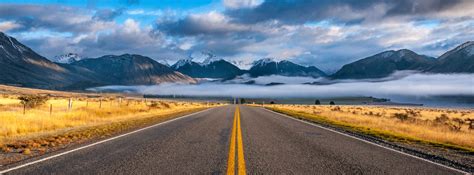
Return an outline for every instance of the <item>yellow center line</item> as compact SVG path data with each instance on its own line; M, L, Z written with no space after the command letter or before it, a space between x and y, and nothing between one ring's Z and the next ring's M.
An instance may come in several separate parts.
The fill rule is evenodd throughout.
M231 136L229 151L227 171L227 175L234 175L235 173L235 169L236 141L237 139L237 159L238 175L242 175L246 174L246 170L245 163L243 146L241 129L240 118L240 110L237 106L234 114L234 118Z
M246 169L245 165L244 154L242 138L241 126L240 119L240 111L238 107L237 107L236 111L237 115L237 128L238 136L237 134L238 154L238 163L239 175L245 175L246 173Z
M236 129L237 119L236 114L234 114L234 118L232 130L230 144L229 150L227 171L227 175L234 175L235 173L235 145Z

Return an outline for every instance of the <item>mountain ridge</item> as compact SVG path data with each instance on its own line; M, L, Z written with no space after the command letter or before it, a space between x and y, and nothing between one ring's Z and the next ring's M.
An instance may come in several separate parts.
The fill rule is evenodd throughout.
M382 78L388 76L396 71L411 70L415 70L422 71L427 69L435 64L436 59L428 56L420 55L410 50L406 49L395 50L385 51L353 62L345 65L335 73L331 75L331 78L336 79L359 79Z
M132 79L130 82L116 77L110 78L112 71L102 72L105 70L111 70L106 68L115 65L111 64L107 65L100 69L94 69L94 66L81 63L99 61L102 59L86 59L75 61L70 64L55 63L38 54L12 37L0 32L0 65L3 69L0 69L0 83L10 85L48 89L82 89L93 86L104 85L141 85L158 84L164 82L175 82L196 83L196 80L173 70L147 57L136 55L125 54L121 56L137 57L141 64L128 64L129 67L125 68L125 61L122 66L115 66L123 68L118 71L124 75L124 77ZM118 61L120 56L109 56L103 57L115 57ZM125 73L130 73L129 70L134 70L135 72L130 72L135 76Z
M464 43L445 53L438 58L438 63L426 70L426 72L441 73L474 73L474 41L468 41Z
M292 62L287 60L275 61L269 58L264 58L253 62L253 66L249 69L248 73L253 77L263 76L270 75L296 76L308 76L317 78L318 77L326 77L327 74L314 66L303 66Z
M183 59L178 61L170 67L177 71L194 78L222 78L226 79L235 77L244 73L244 71L238 68L238 67L227 61L222 59L208 61L202 64L195 62L190 59Z

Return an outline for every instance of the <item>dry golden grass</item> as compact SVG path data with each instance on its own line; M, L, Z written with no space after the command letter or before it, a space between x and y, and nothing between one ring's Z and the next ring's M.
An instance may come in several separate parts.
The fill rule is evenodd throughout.
M312 105L269 105L268 107L274 110L317 121L324 121L349 128L357 128L357 130L377 136L388 138L395 138L395 140L409 140L419 142L419 141L442 146L466 148L468 150L474 150L474 128L470 128L469 123L466 119L474 119L474 111L466 109L439 109L429 108L407 107L369 106L334 106Z
M39 137L43 135L48 135L70 130L87 127L102 125L117 122L151 117L164 116L181 112L212 107L214 104L191 102L167 101L154 101L142 99L129 99L113 98L109 97L105 98L86 98L84 97L72 98L72 108L68 110L69 98L54 97L49 99L46 103L36 108L24 110L23 104L21 105L17 95L4 95L0 97L0 144L20 140Z

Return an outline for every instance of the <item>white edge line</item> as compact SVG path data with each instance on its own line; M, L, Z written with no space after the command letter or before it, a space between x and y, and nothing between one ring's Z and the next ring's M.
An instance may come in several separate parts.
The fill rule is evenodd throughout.
M453 167L448 166L426 159L410 154L391 148L372 142L344 133L325 127L321 126L317 124L302 120L296 118L280 113L273 111L269 109L261 107L264 109L270 112L277 114L281 116L295 120L301 122L314 126L330 131L335 133L349 137L367 143L383 148L411 157L433 164L459 172L467 175L471 174L462 170L457 169Z
M215 107L189 114L176 118L169 120L150 126L136 130L120 135L110 138L103 140L87 145L67 151L47 157L34 161L30 162L14 167L4 170L0 171L0 174L8 173L8 172L22 168L35 164L51 159L65 155L74 152L87 148L107 142L123 137L129 135L145 130L165 124L181 119L194 115L198 114L214 109L214 108Z

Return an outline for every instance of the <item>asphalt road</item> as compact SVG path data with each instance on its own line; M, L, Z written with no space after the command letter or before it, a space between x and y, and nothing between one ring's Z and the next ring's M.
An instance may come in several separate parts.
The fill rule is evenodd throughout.
M438 174L461 174L454 170L364 142L359 140L291 119L257 107L239 106L240 112L236 111L236 105L230 105L213 109L183 118L80 150L7 172L6 174L176 174L224 174L228 173L267 174Z

